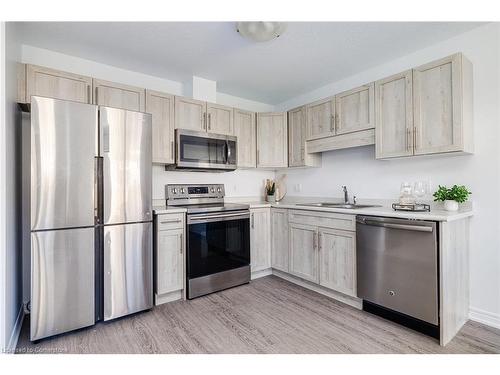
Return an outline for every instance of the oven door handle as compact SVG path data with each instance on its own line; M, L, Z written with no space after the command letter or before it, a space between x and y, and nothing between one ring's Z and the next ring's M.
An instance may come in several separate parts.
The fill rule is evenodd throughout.
M249 212L241 212L239 213L225 214L211 215L189 216L188 217L188 223L193 222L213 221L217 221L217 219L221 219L221 221L222 221L234 218L235 219L243 219L250 218L250 216Z

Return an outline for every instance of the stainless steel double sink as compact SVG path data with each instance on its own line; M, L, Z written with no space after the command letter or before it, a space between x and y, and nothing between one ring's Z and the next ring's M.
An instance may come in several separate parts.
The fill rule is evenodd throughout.
M354 204L348 203L349 204L342 203L320 202L318 203L305 203L297 204L297 206L303 206L320 207L331 208L352 209L368 208L373 207L382 207L379 205Z

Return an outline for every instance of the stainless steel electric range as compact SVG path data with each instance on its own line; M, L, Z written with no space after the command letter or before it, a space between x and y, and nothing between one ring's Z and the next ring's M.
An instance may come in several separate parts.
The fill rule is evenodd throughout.
M186 271L187 283L187 298L190 299L250 282L250 219L249 206L244 204L224 203L225 194L224 185L220 184L196 185L175 185L166 185L167 206L185 207L187 211L186 229L187 267Z

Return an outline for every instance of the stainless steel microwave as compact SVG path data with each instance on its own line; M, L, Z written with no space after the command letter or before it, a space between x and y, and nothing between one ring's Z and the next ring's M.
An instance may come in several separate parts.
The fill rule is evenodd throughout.
M237 166L237 138L233 136L181 129L176 129L175 138L175 165L167 166L166 169L179 169L204 171L228 171L235 170Z

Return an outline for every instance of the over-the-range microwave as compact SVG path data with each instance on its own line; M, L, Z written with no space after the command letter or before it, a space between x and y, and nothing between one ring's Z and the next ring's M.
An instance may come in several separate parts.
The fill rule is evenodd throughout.
M175 134L175 164L166 166L166 170L178 169L202 171L231 171L236 169L237 165L237 138L233 136L181 129L176 129Z

